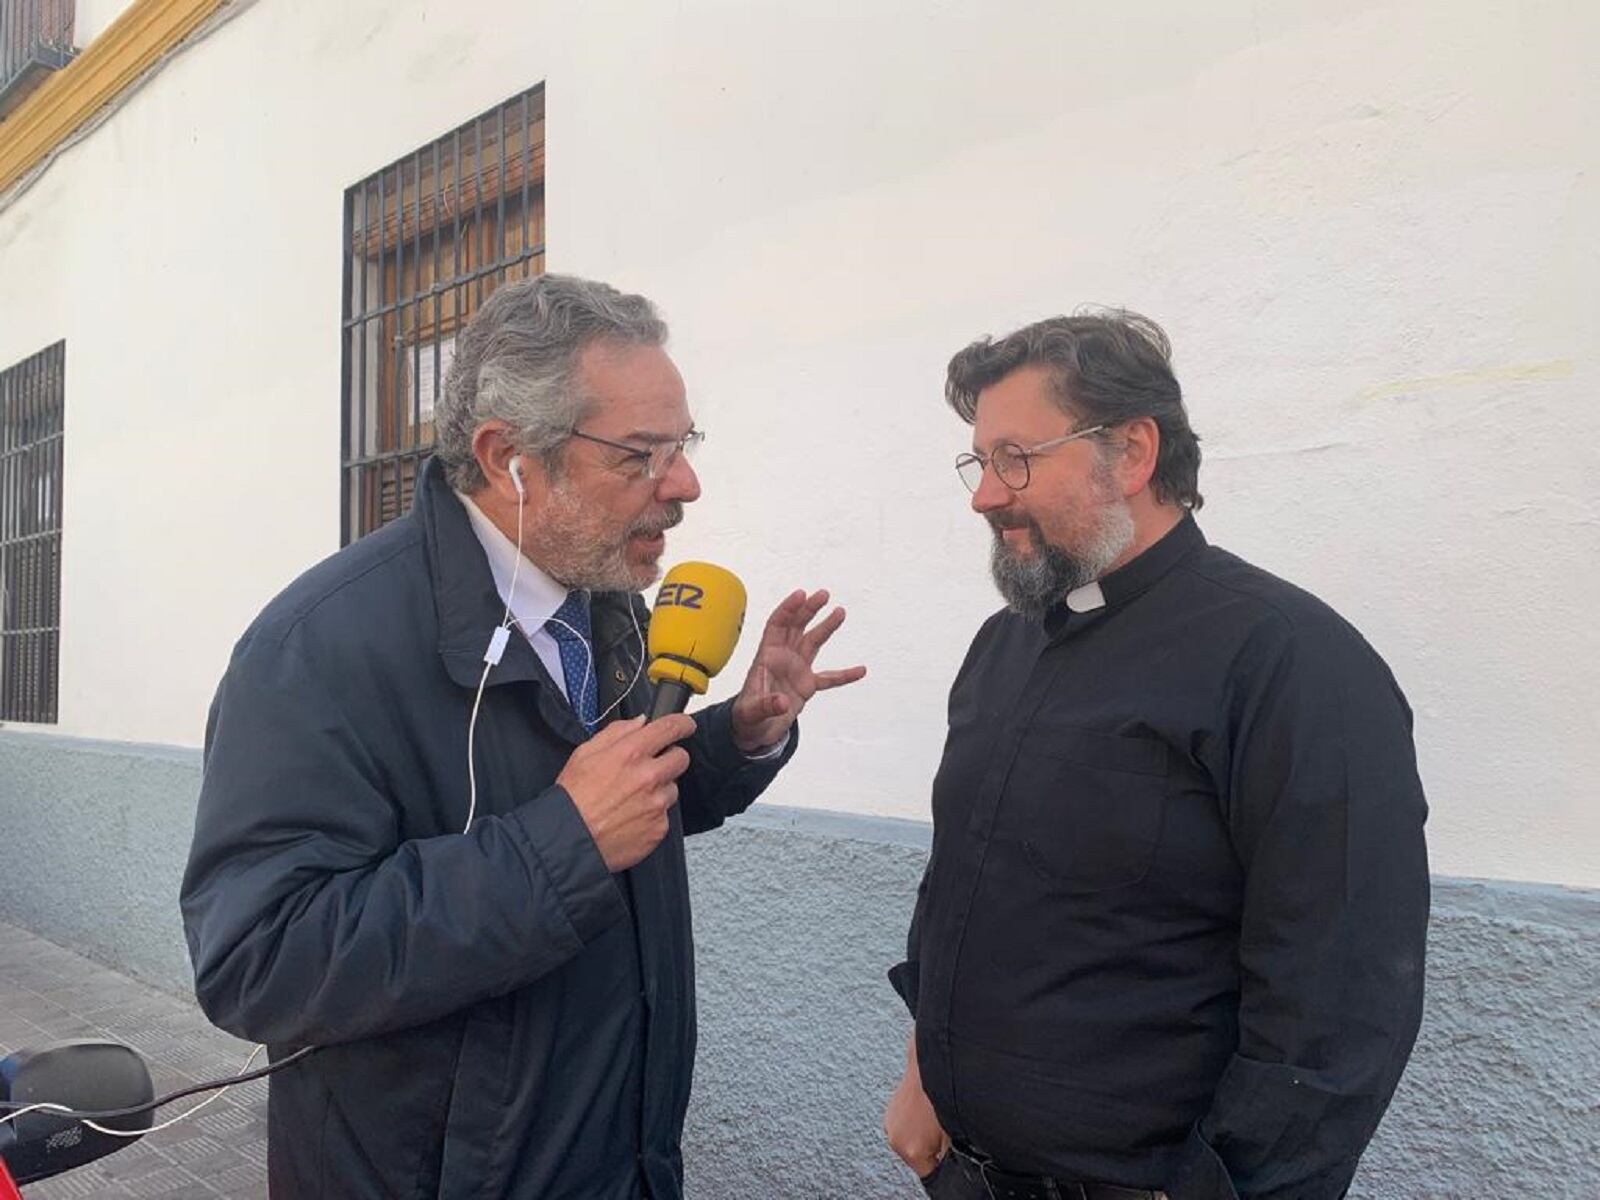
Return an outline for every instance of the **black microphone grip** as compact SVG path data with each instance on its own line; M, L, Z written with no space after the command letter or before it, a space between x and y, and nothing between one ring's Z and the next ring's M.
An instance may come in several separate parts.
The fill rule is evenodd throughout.
M663 679L657 683L648 720L653 721L667 715L685 711L693 692L687 684L677 680Z

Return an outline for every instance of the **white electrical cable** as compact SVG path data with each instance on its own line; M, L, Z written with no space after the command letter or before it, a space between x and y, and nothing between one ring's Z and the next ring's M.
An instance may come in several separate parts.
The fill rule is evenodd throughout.
M524 529L524 513L526 498L519 478L518 488L517 535L512 577L507 592L504 612L492 635L484 656L485 668L481 676L469 721L467 754L469 779L469 809L462 833L469 832L476 810L475 730L482 698L490 671L500 661L509 638L509 628L512 622L511 606L523 556L521 552Z
M523 556L520 551L523 533L523 500L519 497L517 553L505 610L494 631L485 654L485 666L476 693L468 730L469 810L463 834L470 828L476 810L475 727L489 673L502 657L512 625L527 636L521 621L512 615L509 596L513 596ZM212 1096L177 1116L143 1130L120 1130L101 1125L87 1118L79 1118L79 1122L91 1129L110 1136L134 1139L166 1129L195 1115L237 1084L227 1083L220 1086ZM633 676L624 690L592 724L597 727L631 694L643 671L646 654L646 645L636 608L630 598L628 606L639 648L638 658ZM69 1115L76 1110L55 1103L40 1102L0 1115L0 1126L32 1112L50 1112ZM552 617L548 621L560 625L575 636L587 651L586 673L579 692L580 697L595 673L595 661L592 646L577 630L558 618ZM236 1075L245 1075L266 1046L257 1044Z
M107 1127L87 1118L78 1118L78 1122L93 1130L110 1136L134 1139L163 1130L191 1117L218 1099L228 1090L238 1084L228 1083L218 1087L214 1094L192 1108L174 1117L145 1129L135 1130L124 1130ZM34 1112L51 1112L70 1116L77 1110L51 1102L40 1102L12 1111L0 1117L0 1125L25 1115ZM265 1049L265 1045L257 1045L236 1074L241 1076L247 1073L256 1059ZM142 1059L147 1057L133 1047Z
M492 661L487 661L479 683L469 723L467 752L469 779L469 809L462 833L466 834L475 816L476 802L476 785L474 743L475 729L482 697L488 676L494 664ZM498 627L495 632L499 633L503 627Z
M644 637L636 612L630 600L629 609L639 646L639 655L634 674L626 687L618 697L592 721L584 724L596 727L620 705L632 691L642 673L646 651ZM561 625L583 644L588 654L585 677L579 695L587 688L589 679L594 673L595 665L592 649L589 643L577 630L558 618L550 617L547 622ZM520 620L513 618L512 623L527 636Z
M531 641L531 634L511 612L511 603L523 556L521 552L525 498L519 491L518 514L518 532L513 571L501 620L494 630L484 656L485 668L480 678L469 720L468 739L469 809L462 833L469 832L476 810L475 729L488 677L494 666L499 663L509 638L509 631L513 625ZM590 733L632 693L642 673L646 654L646 645L635 607L630 599L628 604L639 648L638 660L632 679L615 701L591 723L585 723ZM578 694L581 698L592 677L596 677L596 666L591 642L563 620L552 616L546 622L560 625L571 633L584 646L586 653L586 672Z

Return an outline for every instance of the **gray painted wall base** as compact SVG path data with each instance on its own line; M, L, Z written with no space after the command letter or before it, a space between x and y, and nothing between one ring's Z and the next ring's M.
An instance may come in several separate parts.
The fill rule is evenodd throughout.
M156 986L189 992L192 978L176 902L190 839L200 779L200 756L197 751L0 732L0 918Z
M689 862L696 931L700 1029L693 1104L685 1137L688 1200L747 1200L751 1197L916 1197L925 1193L888 1149L880 1129L882 1107L899 1078L911 1018L884 976L888 966L902 958L906 924L926 856L924 849L751 826L754 812L725 828L690 840Z
M922 824L759 807L723 830L691 840L690 855L698 944L701 1044L685 1151L692 1200L774 1197L915 1197L921 1192L881 1143L881 1106L898 1078L908 1020L882 973L898 957L929 834ZM1399 1094L1364 1162L1352 1195L1380 1200L1513 1196L1597 1200L1600 1189L1600 893L1538 886L1436 879L1425 1028ZM175 993L186 994L191 980L175 904L199 781L199 756L191 751L105 744L0 732L0 917Z
M853 822L835 815L757 810L727 829L692 840L691 865L700 966L701 1038L695 1105L686 1151L696 1168L692 1200L729 1200L742 1196L916 1196L909 1174L886 1162L877 1120L899 1073L909 1020L882 974L901 954L907 918L926 855L927 827L907 822L858 822L864 842L840 837ZM1435 878L1425 1025L1400 1090L1363 1162L1350 1196L1379 1200L1504 1196L1598 1200L1600 1190L1600 892Z

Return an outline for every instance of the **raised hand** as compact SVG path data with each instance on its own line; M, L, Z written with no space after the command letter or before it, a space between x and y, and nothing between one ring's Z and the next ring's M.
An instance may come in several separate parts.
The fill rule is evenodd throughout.
M859 681L867 673L864 665L825 671L814 670L815 656L844 622L845 610L838 606L812 628L812 623L830 600L826 589L808 594L798 589L779 604L767 621L754 660L732 708L734 743L748 754L779 744L805 705L818 692Z

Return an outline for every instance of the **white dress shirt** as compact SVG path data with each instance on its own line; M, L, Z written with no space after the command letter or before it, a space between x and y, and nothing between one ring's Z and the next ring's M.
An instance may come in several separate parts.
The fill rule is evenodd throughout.
M485 552L498 593L541 661L553 682L567 696L567 685L556 638L545 625L566 600L569 590L549 576L518 550L467 495L457 492L457 496L465 508L473 530ZM516 576L516 595L511 594L513 571Z

